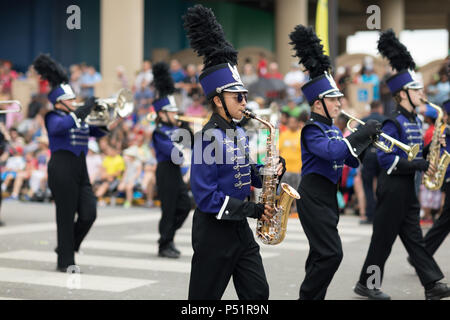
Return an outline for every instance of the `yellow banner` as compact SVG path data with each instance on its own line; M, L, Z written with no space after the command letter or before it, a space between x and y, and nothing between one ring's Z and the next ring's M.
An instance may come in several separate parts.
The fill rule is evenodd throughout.
M322 46L323 44L324 54L329 55L328 31L328 0L318 0L317 6L316 17L316 28L315 26L317 36L321 41Z

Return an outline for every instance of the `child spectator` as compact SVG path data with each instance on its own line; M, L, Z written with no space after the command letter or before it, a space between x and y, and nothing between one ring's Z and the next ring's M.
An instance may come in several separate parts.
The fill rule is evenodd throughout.
M20 192L25 182L27 182L30 178L33 171L37 169L38 164L37 159L35 156L35 152L29 152L25 154L25 158L26 164L24 169L16 172L16 177L14 181L12 193L10 199L14 200L18 200L20 195Z
M37 139L39 145L36 151L37 167L36 169L32 170L31 175L29 181L29 191L26 197L33 201L42 201L48 196L49 198L50 194L47 185L47 168L48 162L50 158L50 149L48 148L49 142L47 136L42 136Z
M120 179L125 168L125 163L123 157L119 153L117 149L110 145L106 146L106 155L103 160L102 167L102 174L101 183L96 192L96 198L100 199L99 203L100 207L106 203L101 199L108 191L110 192L114 191L117 187Z
M95 140L90 140L88 143L88 153L86 157L86 161L88 173L91 185L94 186L101 180L102 168L102 157L100 154L100 150L98 144Z
M136 146L132 146L125 150L124 151L124 157L126 168L123 176L117 188L118 191L125 191L126 195L126 200L123 206L127 209L131 207L133 199L134 188L137 183L142 171L142 163L140 159L139 160L138 147Z
M7 160L1 177L3 182L1 187L3 192L7 190L9 186L16 178L18 172L23 170L26 168L26 164L25 160L22 155L23 151L22 147L10 147L10 156Z

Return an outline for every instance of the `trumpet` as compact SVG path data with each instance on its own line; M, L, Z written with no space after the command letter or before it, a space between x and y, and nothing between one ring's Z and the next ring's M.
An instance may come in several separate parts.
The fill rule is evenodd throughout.
M13 103L19 106L18 108L14 109L8 109L0 110L0 114L13 113L17 113L22 111L22 106L20 102L21 101L15 100L6 100L4 101L0 101L0 105L5 104L13 104Z
M387 144L378 140L374 142L375 147L386 153L391 153L395 145L406 153L408 157L408 161L412 161L420 150L420 146L417 144L410 146L399 141L395 139L384 133L382 133L379 135L391 144ZM355 132L357 129L351 127L350 124L353 121L355 121L362 125L366 124L361 120L354 117L342 110L340 112L350 119L347 123L347 127L351 132Z

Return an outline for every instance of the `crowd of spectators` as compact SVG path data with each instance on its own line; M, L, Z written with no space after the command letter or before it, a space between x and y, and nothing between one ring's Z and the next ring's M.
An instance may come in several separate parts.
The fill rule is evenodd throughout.
M151 136L156 124L146 116L152 111L152 103L155 96L153 86L152 61L145 60L133 79L128 79L123 66L117 66L117 79L122 87L130 89L134 93L135 112L108 135L98 140L89 140L89 152L87 156L87 164L90 178L100 206L119 203L126 208L136 205L154 206L157 195L155 184L156 158L151 143ZM6 199L29 201L49 201L51 197L46 181L46 166L50 156L44 121L49 104L46 98L49 88L45 81L39 80L38 89L24 113L0 114L0 130L7 142L2 148L1 163L2 192ZM246 60L240 70L242 81L250 90L248 107L255 110L270 109L279 114L276 125L279 129L279 152L287 161L287 171L284 180L296 188L300 180L301 164L300 142L301 128L309 117L310 109L301 92L301 87L308 79L308 74L302 71L298 64L292 64L289 71L283 75L275 61L268 61L262 53L256 61ZM202 65L189 64L183 67L176 59L170 61L170 71L175 84L177 104L184 115L205 118L210 113L199 82ZM358 71L349 66L338 68L334 80L345 95L350 83L373 83L372 112L388 115L395 106L384 82L390 74L388 70L381 79L374 71L373 61L366 57ZM365 218L367 195L364 188L360 170L345 168L338 199L342 211L349 210ZM82 63L70 66L70 83L76 94L83 99L95 96L95 85L103 80L101 74L92 66ZM429 101L439 104L449 98L450 90L447 71L443 66L425 89ZM0 100L9 100L11 96L12 82L24 78L33 76L33 69L22 75L14 71L10 61L0 61ZM334 122L347 134L346 120L341 117ZM257 159L262 162L264 148L259 145ZM349 100L342 98L343 108L351 108ZM426 118L427 108L420 109L421 117ZM425 121L424 133L433 122ZM13 105L3 105L2 109L17 107Z

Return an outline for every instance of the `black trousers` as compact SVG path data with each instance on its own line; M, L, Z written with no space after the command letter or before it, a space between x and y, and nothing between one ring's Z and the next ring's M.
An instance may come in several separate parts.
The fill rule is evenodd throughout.
M337 228L339 217L337 198L337 185L321 175L315 174L308 174L302 178L298 190L301 197L297 202L297 208L300 221L304 231L308 239L310 248L305 267L306 274L300 289L299 295L301 300L324 300L327 289L343 258L343 254L341 240Z
M435 255L434 254L450 232L450 183L448 182L443 185L443 190L445 193L445 200L442 212L438 220L435 221L431 229L427 233L424 238L426 248L431 255Z
M258 245L253 237L253 233L248 224L247 220L235 221L229 221L217 220L214 214L200 212L197 208L193 215L192 238L192 244L194 252L192 259L188 298L190 300L220 300L232 276L239 300L267 300L269 296L269 289Z
M180 167L170 162L161 162L157 164L156 175L156 181L158 193L161 203L162 215L159 224L159 231L160 235L159 244L159 249L162 250L168 246L173 241L176 231L182 226L188 215L191 209L191 204L187 187L182 178Z
M377 195L378 201L373 226L373 231L371 241L365 262L361 271L359 282L364 286L368 285L367 280L373 273L369 267L372 266L379 266L381 273L380 281L383 279L385 263L389 256L393 245L398 234L410 257L423 286L441 279L444 277L439 267L430 253L426 250L420 225L420 205L415 190L414 175L395 175L389 176L384 169L379 177L377 189Z
M363 161L361 169L361 174L363 185L364 192L366 199L366 216L368 221L373 221L374 216L376 207L376 203L375 194L373 186L374 179L379 175L380 169L376 154L377 150L375 147L369 147L366 152Z
M60 150L52 153L51 158L48 164L48 183L54 199L56 206L57 240L58 246L58 267L64 268L75 264L74 257L74 252L79 250L81 243L89 231L96 218L96 198L94 194L90 183L84 153L77 157L73 153L64 150ZM76 213L78 213L76 221L74 223Z

